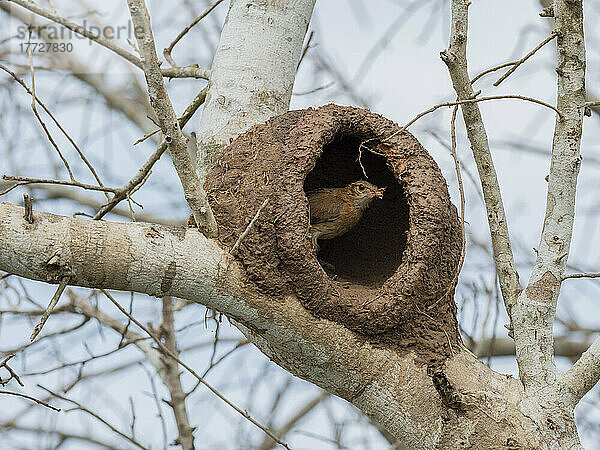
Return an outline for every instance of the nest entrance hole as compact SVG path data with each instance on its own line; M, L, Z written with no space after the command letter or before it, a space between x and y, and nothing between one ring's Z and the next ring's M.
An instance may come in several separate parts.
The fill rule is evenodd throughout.
M304 185L305 192L320 188L343 187L357 180L364 179L380 187L387 187L383 199L375 199L366 211L358 225L345 234L333 239L319 240L320 250L317 256L322 261L329 275L335 275L341 280L374 288L381 286L400 266L406 243L409 220L409 206L402 187L386 163L385 157L363 150L359 160L359 145L365 138L355 134L339 132L325 147L313 170L307 175Z

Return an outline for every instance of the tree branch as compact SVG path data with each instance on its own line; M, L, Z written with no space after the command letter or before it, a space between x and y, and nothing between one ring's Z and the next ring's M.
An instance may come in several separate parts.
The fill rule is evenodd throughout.
M160 67L160 63L157 56L148 12L144 0L127 0L135 32L139 50L142 57L142 66L146 78L151 105L156 113L175 167L183 187L185 196L200 230L210 236L214 236L217 231L217 225L201 182L196 175L187 147L187 139L182 132L166 89Z
M583 29L583 8L581 0L556 0L553 7L557 28L557 105L564 118L556 120L553 140L551 161L547 192L546 211L536 260L527 287L518 297L515 312L519 320L515 321L515 334L516 352L520 376L526 387L538 391L559 377L553 360L553 326L560 287L565 271L572 235L575 210L576 183L581 161L580 148L585 100L585 53Z
M143 62L138 57L115 44L109 39L107 39L98 34L94 33L79 25L57 14L47 10L35 4L34 2L25 0L7 0L18 5L38 15L46 18L65 27L66 28L112 51L137 67L143 69ZM190 66L186 67L175 67L160 70L162 76L170 78L185 78L190 77L195 78L208 79L210 75L209 71L195 66Z
M564 381L573 396L573 408L577 403L588 391L594 387L600 378L600 337L598 337L590 347L583 353L579 359L564 375Z
M257 123L263 123L273 116L288 111L297 68L305 35L312 13L315 0L299 0L295 2L268 2L253 0L232 0L213 61L209 91L197 134L197 148L196 167L199 178L203 181L220 156L224 147L229 144L231 139Z
M492 243L494 260L504 301L509 317L512 317L512 308L521 289L518 273L515 268L514 260L501 192L489 146L487 135L480 111L477 103L462 103L461 107L468 136L480 178L485 202ZM441 52L441 57L447 66L459 101L472 100L475 94L468 75L466 53L468 21L468 0L452 0L452 18L450 44L447 50Z
M36 211L35 226L29 226L23 217L24 208L0 203L0 270L28 278L57 284L63 276L70 276L70 285L132 291L159 297L172 296L198 302L226 314L267 355L288 371L348 400L410 447L433 448L443 439L452 439L458 431L451 423L440 427L440 420L446 413L425 366L415 360L412 353L399 352L395 347L375 345L338 324L313 317L294 296L288 295L273 299L257 290L247 279L240 264L214 242L195 230L137 223L117 223L67 218ZM533 422L519 410L520 390L518 382L495 373L465 352L458 352L447 364L447 374L459 391L479 392L486 400L479 403L474 415L461 418L469 429L479 429L501 410L503 419L518 429L536 435Z

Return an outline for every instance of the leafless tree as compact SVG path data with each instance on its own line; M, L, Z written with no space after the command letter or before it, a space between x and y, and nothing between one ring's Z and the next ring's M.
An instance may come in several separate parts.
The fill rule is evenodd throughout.
M584 270L571 250L584 120L597 120L600 108L593 85L587 89L583 0L542 1L538 25L544 37L511 61L472 73L466 66L470 1L451 0L449 46L440 53L455 92L439 90L446 100L409 113L404 123L422 140L448 152L443 169L458 192L462 230L466 240L456 294L463 344L433 370L420 360L418 346L405 353L384 342L377 346L337 323L314 317L293 294L275 299L249 282L235 252L217 243L218 225L203 187L205 179L231 141L251 127L289 110L293 94L310 104L327 97L365 107L374 106L373 92L359 87L381 57L394 54L388 45L414 15L428 14L422 29L431 27L445 2L409 2L387 28L381 31L354 75L338 64L321 39L319 22L310 25L315 0L279 1L179 2L175 5L152 4L152 23L144 0L129 0L115 6L115 17L126 14L136 32L127 45L91 28L106 29L108 19L87 2L10 0L0 2L6 23L31 25L22 36L6 36L2 53L2 174L0 190L12 203L0 203L0 280L3 353L0 369L1 432L13 447L29 448L89 445L110 448L271 448L318 440L319 446L341 448L581 448L580 434L598 438L594 390L575 426L574 409L600 378L599 324L582 322L570 298L598 295L591 289L560 289L564 284L593 282L598 269ZM550 157L546 205L533 254L511 225L510 198L503 200L502 173L491 157L494 148ZM510 101L531 103L556 119L550 152L523 139L491 140L480 109ZM496 86L520 79L537 55L555 45L556 102L511 92L497 94L486 80L497 73ZM68 44L70 39L57 39L50 24L59 24L101 51L52 51L52 43ZM518 363L518 379L492 370L490 361L507 356ZM366 21L370 14L368 1L346 7ZM306 70L310 87L292 89L299 70ZM182 232L190 209L198 227ZM462 147L469 140L476 172ZM589 30L588 47L598 42L597 30ZM585 14L596 18L600 11L593 3ZM449 114L450 131L442 121L440 110ZM591 155L582 162L596 167L599 160ZM475 222L487 218L486 232ZM519 272L530 274L526 283L519 279ZM51 46L41 53L37 42ZM459 111L467 132L463 137Z

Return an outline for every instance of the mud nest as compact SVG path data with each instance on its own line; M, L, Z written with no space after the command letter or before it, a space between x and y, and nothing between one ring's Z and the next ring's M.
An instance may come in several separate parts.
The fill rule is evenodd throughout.
M219 241L226 247L231 248L256 214L264 200L269 200L235 254L245 268L248 278L262 290L275 296L293 293L316 316L335 321L354 331L381 342L393 342L404 347L419 346L433 358L447 354L460 339L456 324L453 296L456 272L462 247L462 240L456 209L450 200L446 183L436 163L413 136L382 116L357 108L328 105L321 108L287 112L249 130L234 140L224 151L218 163L208 176L205 186L219 226ZM316 255L310 240L307 192L320 187L341 187L360 179L366 179L380 187L387 187L382 200L375 200L356 227L340 238L319 241L322 250ZM317 256L337 279L351 283L343 288L330 280L318 264Z

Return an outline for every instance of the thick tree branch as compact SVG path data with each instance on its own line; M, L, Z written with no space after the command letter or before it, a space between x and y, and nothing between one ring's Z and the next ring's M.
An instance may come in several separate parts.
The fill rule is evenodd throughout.
M264 353L290 372L348 400L410 447L427 448L443 447L461 438L464 429L475 430L494 425L498 413L516 434L536 435L531 439L541 442L533 422L519 410L522 391L517 381L495 373L465 352L461 352L446 363L445 374L457 391L473 393L478 406L448 422L441 421L448 413L424 365L415 361L412 353L400 353L394 348L376 345L335 323L313 317L295 297L289 295L275 299L259 292L247 281L240 264L221 248L196 230L135 223L125 224L66 218L36 211L34 224L28 224L23 217L23 208L0 203L0 270L33 279L56 283L64 276L70 276L70 284L88 287L134 291L160 297L170 295L204 304L231 317L239 327ZM523 436L523 442L530 442L531 438Z
M593 112L600 117L600 102L597 93L587 88L585 94L586 98L586 102L590 104L589 106L592 112ZM552 10L552 15L546 15L546 12L553 9L553 0L539 0L540 6L545 9L540 13L540 17L547 17L551 18L555 16ZM554 24L554 20L550 19L549 22L550 24Z
M515 324L515 343L520 376L526 387L538 391L545 386L552 385L558 376L553 359L553 327L560 286L565 272L571 240L574 220L576 185L581 161L580 148L585 100L585 53L583 29L583 8L581 0L556 0L553 7L557 29L557 106L564 117L556 119L547 192L546 211L537 256L527 287L518 298L515 312L519 319Z
M600 336L594 342L583 354L580 358L564 375L564 380L573 397L573 406L591 389L593 388L600 378Z
M482 184L492 239L493 252L503 297L513 327L519 374L532 404L544 410L543 414L529 416L541 423L558 421L559 426L551 426L549 434L559 448L579 448L580 444L572 415L572 409L577 400L558 373L554 364L554 343L552 331L560 285L563 276L571 238L574 212L575 187L581 159L579 151L583 113L585 109L585 53L583 35L583 20L581 0L554 0L554 13L557 17L558 75L558 96L557 107L561 114L557 117L553 144L546 214L537 258L527 289L521 290L514 262L500 191L489 148L487 137L477 104L462 104L463 115ZM459 99L473 98L474 94L467 72L466 49L469 0L452 0L451 45L441 55L448 68Z

